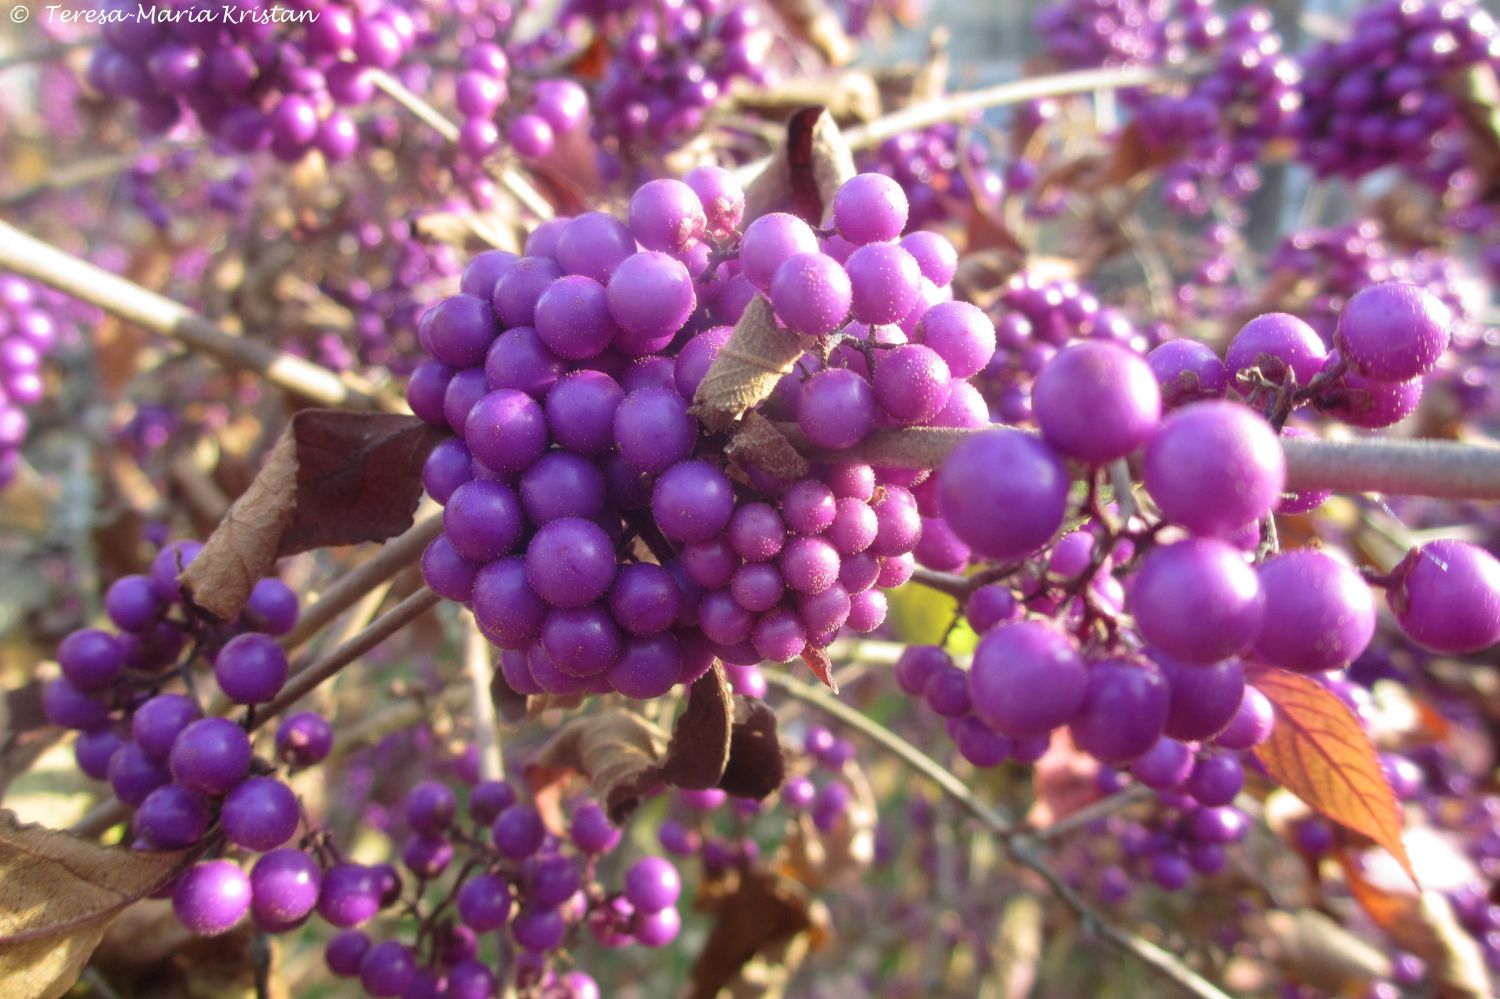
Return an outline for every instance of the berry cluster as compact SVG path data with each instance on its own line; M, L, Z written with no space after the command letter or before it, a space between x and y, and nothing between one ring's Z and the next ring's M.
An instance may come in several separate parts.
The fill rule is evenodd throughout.
M498 995L502 984L481 950L485 936L504 929L517 951L510 968L511 986L525 994L597 998L599 990L587 974L554 966L563 949L573 947L584 927L605 948L666 946L677 936L682 920L676 908L682 885L676 868L662 857L643 856L618 873L620 889L607 891L602 879L622 836L596 804L580 803L572 811L566 836L550 833L537 809L519 802L514 788L502 781L481 781L468 792L467 821L462 820L454 790L438 780L423 780L407 792L402 813L409 836L401 850L401 862L413 882L409 889L394 866L336 862L322 873L322 888L298 901L304 914L313 910L341 931L328 941L325 962L336 976L357 979L365 994L375 997L439 995L479 999ZM379 933L362 928L382 910L398 907L417 918L415 940L403 943L394 925Z
M1176 64L1195 58L1212 59L1212 69L1192 83L1185 95L1137 93L1136 121L1147 143L1156 147L1177 147L1183 151L1162 173L1163 197L1168 207L1198 216L1207 215L1215 195L1238 201L1259 188L1260 178L1256 163L1265 142L1284 134L1299 103L1297 63L1281 53L1281 42L1267 10L1251 5L1226 17L1215 12L1213 0L1178 0L1179 16L1165 23L1162 43L1165 62Z
M1357 178L1386 165L1396 165L1437 190L1444 190L1467 161L1461 98L1450 85L1472 66L1494 65L1499 34L1493 15L1469 0L1447 3L1417 1L1366 6L1354 18L1347 38L1314 46L1303 59L1302 108L1295 118L1291 133L1301 140L1301 156L1322 176Z
M988 145L978 135L955 124L942 124L917 132L908 132L887 140L875 149L859 157L858 162L862 170L891 176L901 185L910 206L908 224L913 229L933 226L953 218L963 218L973 213L976 204L983 210L996 208L1005 192L1007 175L998 170Z
M867 633L884 620L886 605L880 590L908 579L924 523L911 489L924 475L859 465L828 465L792 482L751 469L736 483L689 411L689 402L732 331L709 319L738 320L750 295L766 294L779 322L802 336L830 338L823 353L806 355L765 405L770 416L794 420L814 446L838 450L856 444L878 425L978 426L988 422L983 402L965 380L980 370L993 351L994 331L980 309L946 300L955 259L951 245L931 232L902 236L907 206L899 186L883 175L857 175L840 189L831 210L836 233L823 240L796 216L772 213L737 231L744 198L725 171L704 167L682 181L650 181L631 199L628 225L600 212L547 224L532 234L522 258L496 251L477 257L464 272L463 291L424 315L419 334L435 358L414 371L407 395L419 417L461 434L436 448L423 475L429 492L445 505L445 530L424 556L424 573L435 592L471 606L482 630L499 648L506 678L522 692L614 691L649 698L701 673L713 655L732 663L785 662L831 642L841 628ZM707 262L710 244L739 240L714 269Z
M458 141L461 153L477 161L501 148L503 123L505 139L518 155L530 159L542 159L552 153L558 137L573 133L585 124L589 115L589 95L578 82L568 79L542 79L528 87L529 109L512 114L512 84L521 85L522 80L512 80L510 59L499 45L486 41L467 49L463 55L466 68L454 82L454 100L462 119Z
M46 390L42 375L42 361L57 346L61 335L58 323L58 295L15 275L0 273L0 490L14 480L21 463L21 449L31 426L25 410L42 401Z
M1162 42L1162 27L1168 16L1170 4L1165 0L1067 0L1040 8L1033 21L1034 29L1045 38L1048 54L1068 68L1150 65L1157 60Z

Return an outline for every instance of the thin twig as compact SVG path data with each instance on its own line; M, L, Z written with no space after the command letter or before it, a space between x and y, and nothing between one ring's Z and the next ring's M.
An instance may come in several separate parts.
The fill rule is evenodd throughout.
M1367 438L1351 440L1284 439L1282 443L1287 469L1286 487L1289 491L1328 490L1343 493L1372 492L1395 496L1419 496L1454 499L1500 499L1500 446L1429 439L1408 440ZM957 446L975 435L998 429L912 428L872 431L859 445L832 453L807 446L807 440L793 424L778 424L778 428L805 456L814 460L859 461L885 466L914 469L937 467Z
M283 646L290 649L300 646L355 603L368 592L391 578L418 558L429 542L442 531L442 518L439 513L418 520L414 526L396 538L387 542L368 560L344 574L323 592L317 601L303 611L295 627L282 640Z
M766 673L766 682L797 699L809 703L881 745L928 779L980 821L1001 840L1013 860L1042 877L1052 889L1088 926L1113 946L1145 963L1159 974L1201 999L1229 999L1228 995L1168 951L1103 919L1037 852L1037 840L1025 835L1000 812L973 795L968 788L943 766L888 729L821 690L777 673Z
M1134 785L1093 802L1067 815L1048 826L1032 830L1032 836L1041 841L1055 840L1133 805L1151 798L1151 792L1140 785Z
M362 656L439 603L441 598L424 586L376 620L351 639L292 676L277 698L257 713L253 728L260 728L339 671Z
M382 408L400 413L406 406L399 399L380 397L366 381L348 373L341 374L277 349L261 341L235 336L184 306L0 221L0 270L8 270L39 281L148 330L172 338L230 368L253 371L287 392L322 406L351 409Z
M472 614L464 613L465 636L464 649L465 670L469 683L471 708L475 730L474 741L478 754L481 777L486 780L502 780L504 776L501 748L498 739L498 725L490 689L493 673L491 646L480 630Z

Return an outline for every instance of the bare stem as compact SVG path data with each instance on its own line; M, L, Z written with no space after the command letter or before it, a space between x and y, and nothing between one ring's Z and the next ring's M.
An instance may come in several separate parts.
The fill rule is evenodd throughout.
M287 392L318 405L337 408L402 410L405 404L381 398L366 381L350 374L340 374L277 349L261 341L235 336L184 306L0 221L0 267L39 281L148 330L172 338L230 368L253 371Z
M490 644L480 631L472 615L466 612L463 616L465 628L464 658L466 675L469 682L471 707L475 729L474 740L478 752L481 777L486 780L502 780L504 776L502 755L497 736L498 726L490 689L493 673Z
M431 540L442 531L442 515L435 514L421 520L401 535L384 544L375 554L327 588L316 602L303 611L295 627L283 639L283 646L290 649L303 644L373 589L395 576L400 570L412 564Z
M1500 446L1427 439L1415 440L1366 438L1354 440L1283 439L1288 491L1327 490L1343 493L1371 492L1394 496L1419 496L1453 499L1500 499ZM963 441L992 429L914 428L872 431L860 444L842 451L824 451L811 447L794 425L781 424L777 426L804 455L814 460L867 462L882 466L906 468L935 468Z
M795 698L808 703L873 740L934 783L998 837L1014 860L1043 878L1053 891L1093 930L1114 947L1138 959L1169 980L1201 999L1230 999L1227 994L1194 971L1173 954L1143 938L1104 920L1037 852L1037 841L1025 835L999 811L979 799L946 768L882 725L823 691L779 673L765 673L766 682Z
M401 602L350 639L292 676L277 698L256 714L254 728L261 727L334 675L438 604L441 598L425 586Z

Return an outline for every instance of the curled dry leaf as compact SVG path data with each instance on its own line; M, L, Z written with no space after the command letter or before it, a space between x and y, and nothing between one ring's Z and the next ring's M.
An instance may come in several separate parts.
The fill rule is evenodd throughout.
M115 988L134 996L175 997L213 996L217 999L255 996L256 971L251 942L257 931L248 919L227 932L213 937L198 937L182 926L168 900L146 899L128 909L110 926L90 962ZM265 999L286 999L290 992L280 975L270 974ZM279 949L271 948L273 961Z
M789 211L816 226L831 218L833 197L841 185L856 173L853 156L832 115L822 106L811 106L795 111L788 120L786 143L771 156L766 168L747 187L744 219L747 224L762 215L776 211Z
M24 773L52 746L62 738L65 731L46 722L41 696L44 685L42 681L35 680L26 685L6 691L0 697L0 796L12 782Z
M771 305L764 296L757 295L747 306L732 334L708 369L694 396L693 414L711 431L724 431L754 406L768 398L782 377L790 372L804 351L803 340L776 322Z
M724 774L730 753L733 718L732 699L722 666L715 661L712 668L692 684L685 709L677 720L665 759L660 769L662 779L671 785L692 789L716 788Z
M383 541L409 528L422 494L421 471L427 455L445 433L412 416L305 409L295 415L246 492L234 503L199 555L178 579L193 605L223 621L237 617L256 582L270 571L278 557L327 546Z
M524 772L535 796L537 806L549 829L561 835L566 828L561 809L561 799L565 782L576 773L588 779L612 821L619 825L635 810L642 796L662 782L659 763L667 747L667 735L640 715L623 709L612 709L574 719L557 731Z
M734 107L770 121L778 120L795 111L813 104L823 105L839 121L870 121L880 117L883 108L881 85L869 71L862 69L846 69L836 72L784 80L770 86L761 85L746 79L738 80L730 89L730 101Z
M734 995L778 995L808 950L826 945L831 930L826 909L798 881L760 866L732 871L720 881L705 884L699 895L699 908L714 913L715 922L691 970L691 999L713 999L727 989ZM748 981L754 975L762 980Z
M1372 840L1395 856L1413 882L1417 880L1402 837L1403 815L1379 761L1375 748L1353 711L1325 686L1307 677L1273 668L1256 668L1250 680L1272 703L1276 719L1270 738L1253 751L1273 778L1320 814Z
M1293 912L1273 911L1266 915L1267 925L1280 950L1281 960L1291 971L1297 980L1336 994L1356 994L1376 980L1388 979L1392 972L1391 957L1342 927L1327 915L1311 908Z
M0 812L0 994L9 999L50 999L69 991L112 920L129 906L169 882L185 863L185 853L152 853L102 846L66 833L40 827L18 825L12 812Z
M785 762L777 734L777 720L774 712L765 702L738 695L734 699L734 715L729 748L729 756L718 786L728 793L739 797L763 799L780 787L785 780Z

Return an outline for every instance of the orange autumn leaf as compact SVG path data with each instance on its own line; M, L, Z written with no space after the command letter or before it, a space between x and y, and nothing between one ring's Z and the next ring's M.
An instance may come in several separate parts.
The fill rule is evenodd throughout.
M1270 738L1255 749L1255 755L1275 779L1321 815L1367 837L1392 854L1415 883L1416 877L1402 838L1403 817L1370 738L1349 706L1328 689L1309 677L1266 667L1253 673L1252 682L1271 702L1277 718Z

